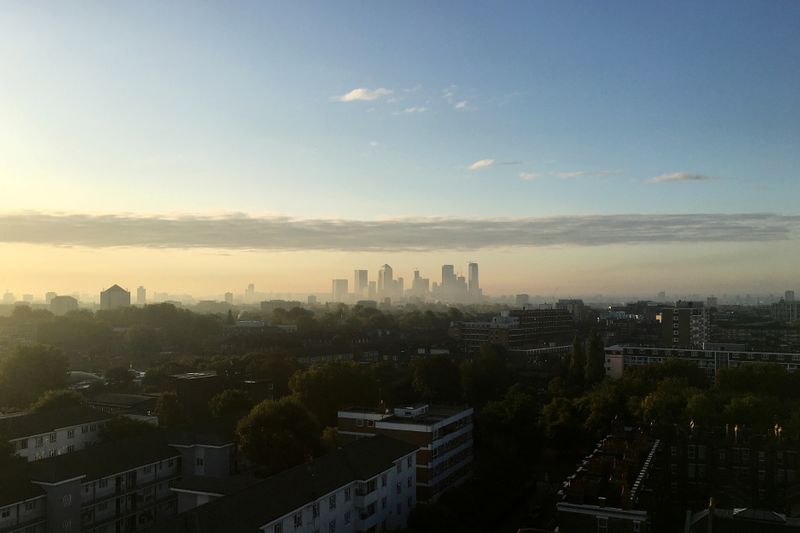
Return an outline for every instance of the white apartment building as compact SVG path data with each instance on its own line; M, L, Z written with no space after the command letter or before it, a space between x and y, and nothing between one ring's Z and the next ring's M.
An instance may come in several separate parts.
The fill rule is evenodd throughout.
M159 526L158 531L195 533L201 531L248 531L268 533L345 533L398 530L406 527L409 514L416 504L416 446L383 435L359 440L306 464L289 469L255 484L224 496L217 493L218 480L208 478L208 489L203 489L203 479L195 478L189 486L181 482L174 488L180 495L195 497L198 504L209 501Z
M97 442L101 426L112 418L109 414L85 407L62 409L0 418L0 432L13 446L17 455L29 461L35 461L80 450Z

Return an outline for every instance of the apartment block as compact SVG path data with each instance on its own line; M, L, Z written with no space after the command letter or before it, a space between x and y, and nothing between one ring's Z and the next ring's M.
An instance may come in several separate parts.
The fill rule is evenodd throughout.
M100 429L104 423L111 419L111 415L86 407L75 407L0 418L0 434L12 444L17 455L29 461L34 461L81 450L97 442Z
M690 349L644 346L614 345L605 348L605 363L606 375L615 379L621 377L626 368L661 363L670 359L680 359L692 362L702 369L710 380L714 380L719 369L729 367L737 367L750 364L767 364L783 366L788 372L795 372L800 366L800 353L767 352L759 351L744 351L738 345L706 344L706 349Z
M1 473L3 479L0 485L0 533L44 533L46 529L46 496L44 491L38 486L30 482L22 469L12 466L5 466Z
M398 530L406 527L409 514L416 504L416 446L383 436L358 440L309 463L292 468L257 483L221 496L213 491L228 490L220 487L218 481L198 478L187 484L183 482L176 487L176 492L193 492L210 496L209 502L157 526L153 531L196 533L215 531L264 533L315 532L340 533Z
M426 403L407 407L397 408L390 412L367 408L351 408L338 412L338 434L342 442L349 442L358 438L384 435L407 442L417 447L416 468L417 495L421 501L435 500L442 492L468 479L472 475L473 447L473 409L466 407L431 406Z
M78 531L98 533L122 533L143 529L177 512L177 499L170 486L181 474L180 453L166 444L160 434L137 439L96 445L84 450L31 463L29 475L31 482L39 486L46 496L47 533Z
M505 311L489 320L464 322L455 323L453 330L456 337L462 344L466 352L471 353L477 352L484 344L496 344L513 349L522 349L542 345L549 342L570 340L574 332L573 316L567 308L557 309L532 309L525 308Z
M709 341L709 334L710 330L708 309L704 307L704 302L687 302L679 301L674 308L663 308L655 318L661 325L661 341L663 345L684 348L698 348Z

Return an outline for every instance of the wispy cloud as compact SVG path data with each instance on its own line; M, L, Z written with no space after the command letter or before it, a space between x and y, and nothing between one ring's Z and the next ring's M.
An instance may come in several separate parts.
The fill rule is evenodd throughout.
M520 179L524 180L525 181L533 181L541 177L541 174L532 172L521 172L519 175Z
M423 106L411 106L411 107L404 108L403 113L410 113L408 114L417 113L421 113L425 112L429 109L428 108Z
M588 173L585 171L573 171L569 172L552 172L551 175L561 178L572 178L586 176Z
M653 177L646 181L650 183L664 183L671 182L694 181L707 181L715 179L714 177L705 175L682 172L677 172L675 173L668 173Z
M563 245L584 246L626 244L787 241L800 239L800 216L768 214L653 214L502 218L405 218L385 220L319 219L298 219L286 217L255 217L239 214L218 217L200 216L129 216L109 215L97 216L80 214L58 215L34 212L0 215L0 242L100 248L113 247L135 247L192 249L388 251L430 251Z
M474 162L467 167L470 170L477 170L490 167L495 164L495 159L482 159Z
M477 107L471 104L468 100L457 94L457 86L452 85L442 91L442 97L454 110L465 111L474 111L478 109Z
M367 88L356 88L342 95L330 98L335 101L344 102L367 101L372 101L387 97L393 94L392 90L384 88L369 89Z

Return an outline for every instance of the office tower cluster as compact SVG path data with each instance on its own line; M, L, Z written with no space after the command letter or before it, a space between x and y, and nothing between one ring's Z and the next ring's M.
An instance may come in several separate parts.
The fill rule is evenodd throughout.
M386 263L378 269L377 279L370 280L369 271L361 269L354 270L352 292L350 289L349 280L342 278L332 280L331 293L332 302L353 303L366 300L386 302L409 301L438 301L450 303L476 303L483 300L483 294L479 284L479 271L477 262L470 262L467 266L467 277L457 273L454 265L442 265L441 282L433 282L428 278L422 277L418 268L413 271L410 287L406 287L405 278L401 276L395 277L392 267Z

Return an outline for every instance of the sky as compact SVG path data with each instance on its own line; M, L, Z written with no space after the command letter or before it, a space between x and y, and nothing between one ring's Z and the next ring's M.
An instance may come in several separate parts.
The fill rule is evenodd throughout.
M797 287L800 226L800 3L794 1L610 2L538 0L514 2L40 2L8 1L0 15L0 292L95 292L114 283L166 292L218 295L254 282L261 291L324 292L333 278L351 277L354 268L376 269L387 262L408 279L416 266L435 281L441 264L479 262L485 292L553 295L776 291Z

